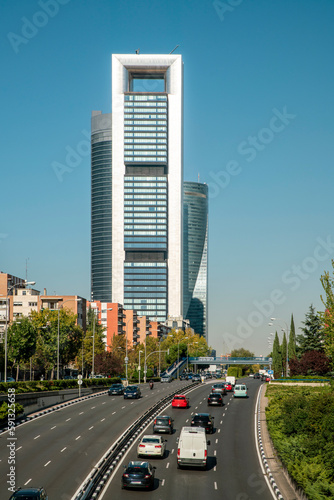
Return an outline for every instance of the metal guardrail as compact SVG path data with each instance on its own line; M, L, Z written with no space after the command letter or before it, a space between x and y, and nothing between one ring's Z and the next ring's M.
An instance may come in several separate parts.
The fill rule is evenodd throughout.
M174 396L180 392L179 390L172 393L156 403L132 424L123 435L119 438L108 452L100 460L91 476L83 483L80 490L72 500L92 500L98 499L102 489L109 478L114 469L136 437L152 418L163 409L163 407L168 405ZM181 389L184 393L197 385L195 382Z

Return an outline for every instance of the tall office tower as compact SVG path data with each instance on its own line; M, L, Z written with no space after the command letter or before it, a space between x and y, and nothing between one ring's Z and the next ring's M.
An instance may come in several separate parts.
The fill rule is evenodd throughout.
M103 302L111 302L112 295L111 290L112 262L112 167L111 160L112 148L111 125L111 114L103 114L99 111L93 111L91 121L91 290L92 300L99 300Z
M208 340L207 335L207 310L208 288L208 185L194 182L184 182L183 187L184 198L183 199L183 213L184 217L183 224L183 249L184 261L183 274L184 278L183 285L183 304L184 318L188 319L190 323L190 327L197 333L203 336Z
M133 55L112 55L112 302L124 303L124 309L136 309L139 315L162 321L169 315L181 317L183 304L182 283L182 213L183 195L182 191L183 173L183 64L181 55Z

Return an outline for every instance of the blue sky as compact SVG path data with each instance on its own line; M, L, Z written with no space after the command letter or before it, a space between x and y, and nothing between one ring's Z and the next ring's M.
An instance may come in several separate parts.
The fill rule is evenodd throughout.
M318 311L322 308L320 275L330 269L334 255L333 204L333 94L334 2L330 0L228 0L224 1L186 0L155 1L115 0L2 0L0 26L2 72L0 97L2 122L1 145L1 175L0 270L22 277L35 280L37 289L60 294L76 294L90 298L90 166L89 145L91 110L111 111L111 53L169 53L177 45L184 62L184 179L209 183L209 343L219 354L229 352L233 348L244 347L259 355L268 353L267 337L274 330L268 326L268 317L278 317L277 330L289 326L292 312L298 330L312 302ZM55 163L66 165L68 171L57 177L54 168Z

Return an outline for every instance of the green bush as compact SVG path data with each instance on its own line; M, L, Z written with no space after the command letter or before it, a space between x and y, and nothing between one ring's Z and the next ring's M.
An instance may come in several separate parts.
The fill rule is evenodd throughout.
M303 490L310 500L320 500L334 497L330 495L334 489L334 391L329 387L272 386L267 387L266 394L269 399L269 404L266 410L268 429L274 445L281 460L296 483Z
M0 424L4 424L7 420L8 416L8 406L7 402L3 402L1 406L0 407ZM15 403L15 413L16 417L23 413L24 409L23 406L17 403Z

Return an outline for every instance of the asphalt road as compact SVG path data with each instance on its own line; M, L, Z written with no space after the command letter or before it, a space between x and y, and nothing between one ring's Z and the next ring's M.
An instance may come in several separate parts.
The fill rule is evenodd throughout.
M177 409L167 408L163 413L169 413L174 419L175 434L166 436L168 452L166 458L150 460L157 467L155 490L151 492L121 490L120 480L124 463L137 458L135 448L131 448L112 478L103 499L123 499L149 495L155 499L182 499L201 500L210 496L227 500L268 500L273 498L263 478L255 448L254 425L255 401L260 381L247 379L250 397L246 399L233 399L232 395L224 396L224 407L207 407L207 396L210 392L211 382L197 386L189 395L191 407L187 409ZM97 462L119 436L149 407L168 394L185 386L189 383L175 381L171 384L155 384L154 390L150 391L148 385L142 387L142 398L138 400L124 400L122 396L101 395L51 413L16 428L15 475L16 486L45 486L50 500L69 500ZM208 449L208 470L177 469L176 460L177 445L176 440L182 426L190 424L191 415L196 412L210 412L215 418L215 433L207 436L211 443ZM0 499L6 500L10 495L7 482L9 469L8 461L9 451L7 445L11 439L7 432L0 435ZM144 433L152 433L152 423Z
M134 421L149 407L159 400L177 389L185 386L188 382L175 381L171 384L157 384L152 392L147 385L141 385L142 393L142 398L138 400L126 400L121 396L115 396L101 395L56 411L19 426L15 430L16 443L15 460L15 481L16 487L31 487L44 486L49 496L49 500L69 500L97 462L113 443L127 428ZM12 440L7 432L0 435L0 500L5 500L10 497L8 480L9 466L8 462L9 450L7 446Z
M155 487L153 492L126 490L121 490L121 477L124 466L131 460L138 460L136 453L137 440L113 475L104 492L103 500L110 499L128 499L133 498L135 493L137 500L149 496L154 499L165 500L175 499L186 500L201 500L207 498L214 498L228 500L273 500L273 495L269 490L260 467L255 444L255 413L256 397L260 382L256 380L245 380L249 389L249 399L234 399L231 394L224 397L224 407L207 407L207 398L211 385L206 383L195 388L189 395L191 407L187 409L173 409L169 407L162 412L174 418L174 435L166 435L168 452L163 460L153 458L149 460L156 468ZM215 432L207 436L211 443L208 449L208 467L206 471L195 469L177 469L177 440L182 426L190 425L191 415L197 412L210 413L215 419ZM144 430L145 434L152 434L152 423Z

